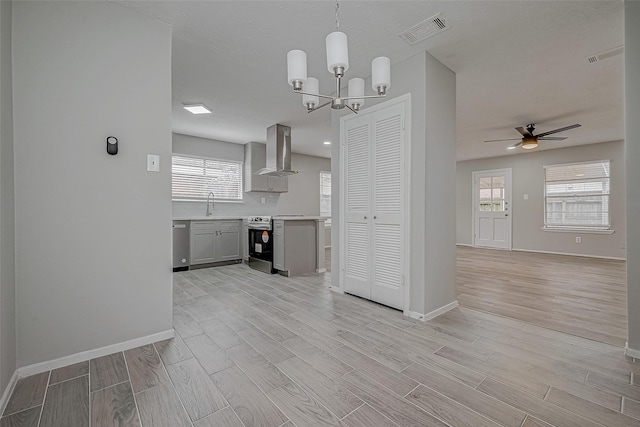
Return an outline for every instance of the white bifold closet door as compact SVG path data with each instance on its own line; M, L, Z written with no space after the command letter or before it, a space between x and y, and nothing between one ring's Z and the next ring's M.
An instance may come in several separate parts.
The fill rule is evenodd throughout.
M344 220L344 232L343 279L345 292L360 296L399 309L404 309L404 249L405 229L404 218L406 170L405 157L404 103L402 102L371 113L362 112L359 116L345 120L343 130L344 152L344 173L343 188L345 213Z

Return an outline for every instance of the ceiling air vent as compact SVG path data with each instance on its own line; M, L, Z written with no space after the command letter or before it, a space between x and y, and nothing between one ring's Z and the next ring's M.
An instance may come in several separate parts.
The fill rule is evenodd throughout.
M589 56L586 60L591 64L598 62L611 57L616 56L624 52L624 46L620 46L615 48L601 52L595 55Z
M440 12L430 18L415 25L404 32L399 34L399 37L409 44L413 45L450 28L450 26L446 19L440 16Z

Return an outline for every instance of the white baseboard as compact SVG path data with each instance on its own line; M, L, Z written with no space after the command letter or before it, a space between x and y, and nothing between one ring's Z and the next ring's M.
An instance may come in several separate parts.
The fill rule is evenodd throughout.
M638 359L640 359L640 350L633 349L629 348L628 343L628 341L625 345L625 354L626 356Z
M77 353L48 361L42 362L21 367L17 369L18 377L20 378L40 373L96 358L142 346L159 341L174 338L175 332L171 329L166 331L138 338L123 342L102 347Z
M406 316L419 320L423 320L424 318L424 314L408 310L405 310L404 313Z
M404 314L412 318L424 321L430 320L446 312L458 307L458 301L454 299L454 301L439 308L428 313L424 314L407 310L404 311Z
M558 255L562 255L582 257L593 258L604 259L617 260L626 261L626 258L614 257L603 256L583 254L569 253L564 252L542 251L538 250L522 249L512 248L512 251L527 252L547 254Z
M320 269L316 269L316 272L319 273L324 273L326 272L326 268L322 268Z
M0 399L0 414L3 414L5 410L8 403L9 399L13 392L15 388L18 378L18 372L19 371L15 370L8 383Z
M329 290L337 293L344 294L344 291L339 287L331 286L330 285Z
M430 320L440 315L457 307L458 307L458 302L459 301L455 300L450 303L443 306L437 309L425 314L423 320L426 321Z
M456 243L456 246L462 246L469 247L473 247L473 245L472 244L460 243Z

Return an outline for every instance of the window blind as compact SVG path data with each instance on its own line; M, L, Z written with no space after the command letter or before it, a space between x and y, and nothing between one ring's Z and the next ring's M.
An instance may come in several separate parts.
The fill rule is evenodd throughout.
M172 155L172 200L188 200L195 201L206 200L209 192L213 192L216 200L242 200L243 193L242 188L242 163L238 162L198 157L179 155Z
M321 171L320 174L320 216L325 217L331 217L331 172Z
M610 229L610 206L609 202L610 184L610 160L596 162L546 166L545 171L545 227L549 228L584 229Z

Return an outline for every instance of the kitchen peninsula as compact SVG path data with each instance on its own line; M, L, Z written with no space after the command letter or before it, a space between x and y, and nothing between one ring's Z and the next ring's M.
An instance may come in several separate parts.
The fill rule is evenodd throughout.
M325 264L324 218L317 216L273 216L274 240L274 268L284 275L289 276L316 272L320 273L326 271Z

